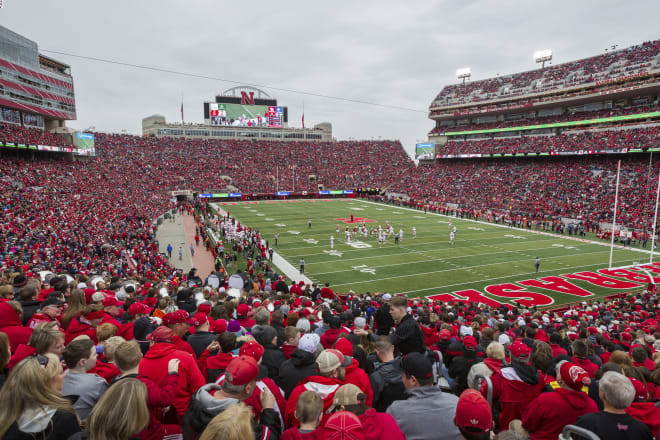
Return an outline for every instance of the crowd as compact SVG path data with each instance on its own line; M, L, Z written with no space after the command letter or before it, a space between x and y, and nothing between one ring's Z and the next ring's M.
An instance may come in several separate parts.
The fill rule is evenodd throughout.
M435 127L429 134L430 135L447 132L482 130L513 127L528 126L571 121L579 121L591 119L611 117L660 111L660 103L653 105L633 106L615 109L608 109L596 111L577 111L567 114L547 116L543 116L527 119L521 119L484 123L475 123L462 125L442 126Z
M658 57L660 50L660 40L655 40L588 58L550 66L534 70L496 77L464 84L451 85L444 87L434 100L431 106L458 105L513 96L519 96L531 93L563 89L574 86L594 84L603 81L608 81L649 71L657 67L660 61Z
M26 261L5 273L0 289L0 400L13 403L0 410L0 439L111 439L433 439L555 439L566 425L577 425L598 434L601 439L652 439L660 434L660 323L655 285L638 294L624 294L613 300L593 301L547 312L507 305L496 309L473 303L445 303L384 293L339 295L330 288L277 278L269 290L251 282L236 284L244 275L220 276L220 284L209 283L189 274L172 281L107 274L101 278L77 274L70 279L53 273L39 275L34 265Z
M73 146L69 143L68 143L61 137L50 133L44 130L36 128L25 127L17 124L13 124L5 122L0 122L0 144L4 144L6 142L13 142L28 145L38 145L64 147L64 146L71 147Z
M413 200L437 206L456 203L461 209L480 210L484 215L481 220L486 220L486 213L491 212L493 218L504 214L538 220L563 217L578 219L595 226L600 222L611 222L615 195L617 165L618 157L596 157L590 156L576 159L555 157L541 161L523 158L515 159L445 160L422 166L404 182L398 182L389 187L391 192L408 194ZM654 208L653 195L657 187L658 164L654 162L650 176L648 158L624 157L621 163L620 184L618 202L617 224L640 230L651 231Z

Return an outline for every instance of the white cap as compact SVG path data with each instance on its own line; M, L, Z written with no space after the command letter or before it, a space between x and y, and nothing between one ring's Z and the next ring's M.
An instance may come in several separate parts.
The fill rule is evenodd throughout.
M500 334L498 340L499 343L503 345L506 345L510 343L510 339L508 335L504 334Z
M384 295L382 296L385 301L390 301L392 297L389 293L384 293L386 294L382 294Z

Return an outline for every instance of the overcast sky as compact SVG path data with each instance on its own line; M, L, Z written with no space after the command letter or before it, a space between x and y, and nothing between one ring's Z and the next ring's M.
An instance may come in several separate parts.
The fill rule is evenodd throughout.
M324 121L332 123L335 138L377 138L400 139L407 151L412 152L416 141L425 139L433 124L427 117L428 105L443 86L455 83L455 68L470 66L474 80L536 68L531 55L534 50L552 48L555 64L595 55L614 44L624 47L659 38L660 1L422 1L301 1L139 0L103 2L92 0L5 0L0 13L0 24L37 42L41 50L51 50L161 68L248 83L376 103L390 107L374 106L262 88L289 109L289 126L300 126L304 101L306 127ZM160 113L170 121L179 121L182 94L186 121L202 122L204 101L238 84L174 75L43 52L72 66L78 119L68 124L78 130L93 126L99 131L141 133L141 117Z

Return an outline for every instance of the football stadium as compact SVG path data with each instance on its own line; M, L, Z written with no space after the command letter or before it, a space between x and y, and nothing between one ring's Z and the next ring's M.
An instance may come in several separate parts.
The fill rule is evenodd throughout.
M380 50L336 62L336 71L308 70L294 87L279 77L277 63L254 64L241 82L226 79L243 61L221 52L221 73L190 73L184 55L177 70L145 60L120 61L111 54L78 55L0 24L0 401L15 403L0 408L0 437L8 439L445 439L660 439L660 261L658 257L660 182L660 39L645 39L595 52L571 59L547 49L534 52L534 65L511 64L509 57L448 50L442 69L471 59L475 67L458 67L452 79L424 91L426 109L416 111L404 101L392 105L356 97L348 83L342 96L307 87L310 79L320 84L347 71L358 79L360 63L374 62ZM140 93L177 94L168 74L196 89L195 116L184 117L184 97L172 114ZM114 128L101 116L106 106L141 115L137 132ZM384 135L411 116L426 126L414 142ZM383 131L344 136L347 117L366 126L373 111ZM253 38L264 52L288 53L276 40L239 31L248 51ZM94 92L114 68L128 89ZM379 87L395 90L413 78L388 82L384 72ZM230 44L233 24L227 23L219 34ZM0 14L18 5L0 1ZM515 71L483 75L515 66Z

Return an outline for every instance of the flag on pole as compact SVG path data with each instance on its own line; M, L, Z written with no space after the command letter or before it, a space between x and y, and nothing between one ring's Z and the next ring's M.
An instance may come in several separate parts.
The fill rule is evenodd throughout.
M181 102L181 114L182 124L184 121L184 114L183 103L183 99Z
M304 113L303 111L302 118L302 126L303 130L305 128Z

